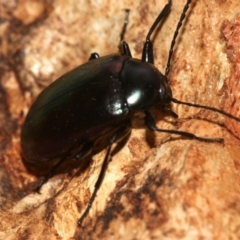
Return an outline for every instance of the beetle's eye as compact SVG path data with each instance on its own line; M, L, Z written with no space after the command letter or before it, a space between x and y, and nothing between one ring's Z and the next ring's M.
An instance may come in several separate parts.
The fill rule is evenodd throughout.
M170 101L169 99L173 98L172 97L172 92L170 87L167 83L167 79L163 79L163 82L162 80L160 86L159 91L159 95L161 103L166 103Z

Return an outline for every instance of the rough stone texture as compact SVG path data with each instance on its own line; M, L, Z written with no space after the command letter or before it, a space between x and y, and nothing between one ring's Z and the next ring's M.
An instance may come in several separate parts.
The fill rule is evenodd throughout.
M227 98L225 104L224 109L229 110L233 115L240 116L240 82L235 80L240 78L240 73L240 18L240 14L239 12L232 21L228 20L224 21L222 27L222 32L225 42L226 42L225 51L231 64L231 70L230 75L227 79L226 83L227 87ZM229 129L240 139L239 124L226 118L226 123Z
M31 193L45 169L41 166L30 166L22 160L19 141L20 129L27 111L39 92L52 81L65 72L87 61L91 52L98 52L101 56L118 51L119 36L124 18L124 8L131 8L130 21L125 38L130 45L133 55L139 58L146 33L155 18L164 5L164 1L118 1L67 1L60 0L50 1L10 1L2 0L0 5L2 21L0 26L1 44L0 52L1 56L0 69L1 78L0 93L0 152L0 206L1 210L0 239L170 239L240 239L240 124L229 120L218 114L204 110L173 104L173 110L179 115L179 119L164 118L156 109L153 111L157 118L159 127L191 132L203 137L221 137L225 139L225 146L215 143L206 143L184 139L168 134L153 134L145 129L140 115L135 117L132 133L126 144L113 157L109 165L105 179L91 210L81 227L77 227L76 223L87 203L97 177L105 152L104 150L94 156L90 166L79 172L76 164L68 163L42 187L41 194ZM175 48L169 80L175 98L182 100L221 108L239 117L239 67L239 23L240 5L237 1L211 0L193 1ZM156 60L154 64L164 71L172 35L184 4L183 0L173 1L171 14L155 37L154 46Z

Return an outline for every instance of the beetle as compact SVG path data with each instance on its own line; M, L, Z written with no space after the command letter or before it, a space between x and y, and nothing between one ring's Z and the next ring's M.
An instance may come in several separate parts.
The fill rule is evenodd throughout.
M171 102L207 109L220 113L230 118L240 121L237 117L216 108L180 101L172 97L172 92L167 79L170 69L170 63L176 38L190 4L192 0L187 0L174 34L169 53L165 74L161 73L154 65L153 48L151 35L159 24L170 12L172 1L169 0L156 19L148 32L142 52L142 60L133 58L128 44L122 39L121 44L121 52L101 57L96 53L92 53L88 62L74 69L60 77L41 92L29 110L22 128L21 137L21 146L24 159L29 162L43 162L58 159L58 162L40 182L36 189L38 191L59 166L69 158L80 160L92 153L95 142L107 135L110 135L106 153L103 162L101 170L88 204L78 222L80 226L89 211L103 180L109 161L112 145L129 134L131 127L131 120L135 112L143 112L145 116L145 125L152 131L171 133L192 139L208 142L224 142L223 138L203 138L188 132L173 130L159 129L156 125L156 120L149 110L157 104L166 112L173 117L178 118L177 114L173 112L169 106Z

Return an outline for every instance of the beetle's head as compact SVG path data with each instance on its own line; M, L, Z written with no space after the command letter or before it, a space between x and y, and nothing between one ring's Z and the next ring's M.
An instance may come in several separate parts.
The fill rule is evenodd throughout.
M172 92L167 82L167 78L152 64L143 62L139 60L131 58L126 60L124 64L123 68L120 74L120 78L123 88L124 92L124 96L125 96L130 109L138 111L139 110L146 110L158 104L164 104L169 103L172 96Z

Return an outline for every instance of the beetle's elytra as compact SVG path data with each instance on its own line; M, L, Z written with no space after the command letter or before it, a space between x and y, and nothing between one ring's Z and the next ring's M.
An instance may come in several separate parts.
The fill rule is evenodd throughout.
M178 117L171 109L169 105L172 102L203 108L218 112L230 118L240 121L240 119L216 108L183 102L173 98L171 88L169 87L167 77L170 70L170 62L175 41L191 1L187 1L182 12L178 25L173 38L165 74L162 74L154 65L153 50L152 43L150 39L151 35L161 21L170 13L171 1L169 0L154 22L147 35L144 47L142 53L142 60L132 58L127 42L121 41L121 53L113 54L107 56L101 57L96 53L92 54L88 62L63 75L43 90L31 107L27 115L22 129L21 138L21 144L23 155L26 161L33 162L50 161L54 159L59 159L57 165L49 173L53 173L61 163L70 158L73 158L81 160L92 152L94 144L97 140L110 133L111 135L107 148L100 175L95 185L95 189L90 199L87 207L78 222L80 225L90 209L98 190L101 185L109 160L112 144L126 136L129 132L131 128L131 120L135 112L143 112L145 115L145 123L148 128L153 131L164 132L175 134L192 139L208 142L225 142L220 138L205 138L199 137L191 133L172 130L160 129L156 127L156 120L149 110L153 107L158 104L169 114L174 117ZM37 191L46 182L49 174L38 184ZM125 24L121 36L123 36L126 26Z

